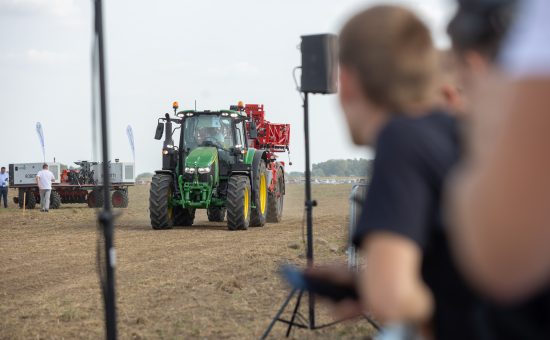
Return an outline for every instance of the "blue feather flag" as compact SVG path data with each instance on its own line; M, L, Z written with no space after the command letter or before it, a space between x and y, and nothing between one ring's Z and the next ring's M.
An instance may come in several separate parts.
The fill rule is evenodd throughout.
M128 125L126 130L130 146L132 151L133 158L134 164L135 162L135 147L133 131L131 126L129 125Z
M41 146L43 155L44 163L46 159L45 154L45 147L44 134L42 126L40 122L37 122L36 125L36 129Z

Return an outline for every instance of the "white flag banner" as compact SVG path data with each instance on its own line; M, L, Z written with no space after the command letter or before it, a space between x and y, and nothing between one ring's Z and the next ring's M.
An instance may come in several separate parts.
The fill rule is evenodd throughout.
M44 134L42 126L40 122L37 122L36 125L36 129L38 136L39 140L42 150L44 162L45 162L46 158L45 155L45 147Z
M135 147L133 131L131 126L129 125L128 125L126 130L130 146L132 151L133 158L134 164L135 162Z

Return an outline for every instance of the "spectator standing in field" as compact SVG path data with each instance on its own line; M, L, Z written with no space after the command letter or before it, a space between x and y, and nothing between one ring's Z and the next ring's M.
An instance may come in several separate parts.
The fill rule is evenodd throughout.
M40 194L40 198L41 212L49 212L50 198L52 187L52 182L56 180L52 172L48 170L48 165L44 164L41 171L37 172L36 181L39 188Z
M2 199L4 203L4 207L7 208L7 203L8 187L9 175L6 171L6 167L1 167L0 172L0 203Z

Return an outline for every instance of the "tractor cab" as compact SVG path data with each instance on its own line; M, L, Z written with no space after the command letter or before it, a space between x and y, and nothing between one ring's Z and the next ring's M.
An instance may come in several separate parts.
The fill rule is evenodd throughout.
M244 153L248 147L245 132L245 127L244 123L247 118L235 112L208 112L195 112L186 114L183 125L183 148L184 152L187 156L185 167L185 173L191 173L210 166L213 162L217 161L219 166L220 176L230 176L232 166L242 160Z

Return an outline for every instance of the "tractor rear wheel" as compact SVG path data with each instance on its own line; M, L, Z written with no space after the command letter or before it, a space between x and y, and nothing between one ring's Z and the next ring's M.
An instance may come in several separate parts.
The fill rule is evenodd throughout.
M282 218L284 198L285 188L284 176L281 167L277 171L277 183L273 192L270 192L268 196L267 219L268 223L277 223L281 222Z
M223 222L225 219L226 212L226 208L222 207L209 207L207 210L208 221L213 222Z
M53 209L59 209L61 206L61 196L57 191L53 190L52 189L50 196L50 208Z
M252 209L251 214L251 218L250 227L262 227L266 224L267 210L268 191L267 174L267 170L265 162L260 158L254 169L253 168L254 181L253 185L254 201L255 208Z
M128 206L129 201L128 194L126 190L115 190L112 194L111 198L112 206L116 208L127 208Z
M174 225L179 226L190 226L193 224L195 216L195 209L191 208L184 208L181 206L175 206L173 207L174 211Z
M227 199L227 214L228 230L246 230L250 224L251 206L251 192L250 181L247 176L236 175L231 177L228 182Z
M173 195L173 179L171 175L167 174L155 174L152 179L150 191L149 203L150 219L152 228L156 230L163 229L171 229L174 224L174 210L170 202Z
M25 199L25 208L28 209L34 209L36 205L36 199L33 191L27 190L19 189L18 199L18 203L20 208L23 208L23 203Z
M93 208L99 208L103 206L104 205L104 201L103 192L101 189L95 189L88 193L87 201L88 207Z

